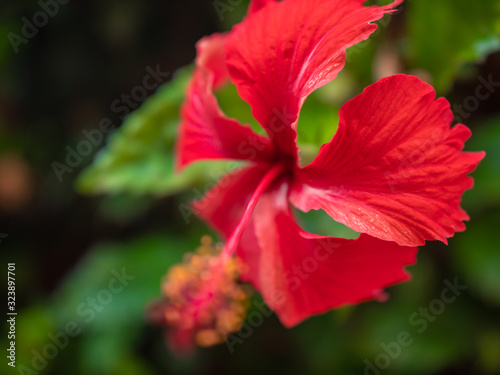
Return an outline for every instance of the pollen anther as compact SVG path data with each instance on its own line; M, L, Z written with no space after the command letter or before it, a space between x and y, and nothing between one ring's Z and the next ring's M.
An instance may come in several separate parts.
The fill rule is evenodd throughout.
M234 257L220 256L224 246L213 242L209 235L201 238L201 245L192 253L187 253L184 257L183 262L170 268L162 283L162 290L164 298L155 308L160 310L160 322L169 326L169 334L171 343L180 342L192 342L204 347L224 342L228 335L240 329L246 317L246 313L250 292L238 280L242 268L238 259ZM184 337L174 337L180 335Z

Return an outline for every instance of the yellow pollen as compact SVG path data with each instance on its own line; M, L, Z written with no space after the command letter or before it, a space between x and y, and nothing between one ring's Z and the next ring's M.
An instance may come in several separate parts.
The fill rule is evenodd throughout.
M203 347L207 347L219 344L225 341L225 338L224 338L216 331L212 329L206 329L200 331L196 333L196 337L195 337L197 344Z
M248 299L250 295L250 291L238 282L242 265L239 259L230 257L221 257L220 254L223 248L222 244L214 244L210 236L202 236L201 244L194 253L189 253L184 256L183 263L173 266L168 272L163 281L162 290L166 300L164 315L166 323L174 329L193 330L193 339L201 346L209 346L221 343L226 339L228 335L240 329L246 317L246 311L249 305Z

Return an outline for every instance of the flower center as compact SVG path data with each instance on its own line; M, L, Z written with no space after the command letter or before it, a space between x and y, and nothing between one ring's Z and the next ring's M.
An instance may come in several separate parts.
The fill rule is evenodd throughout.
M169 333L169 342L175 349L188 350L193 348L179 348L179 343L185 343L191 347L194 341L201 346L209 346L223 342L229 334L238 330L241 326L246 316L249 293L244 286L237 282L242 267L237 258L227 258L223 260L219 255L222 249L222 245L213 243L209 236L203 236L201 242L201 246L193 253L187 253L182 264L176 265L169 270L163 281L162 288L164 299L158 306L154 306L158 311L149 311L153 321L165 324L173 328Z
M201 241L201 246L193 253L186 254L182 263L174 266L169 270L162 283L163 300L152 305L149 311L150 320L155 323L166 324L170 328L167 332L168 340L173 349L180 353L193 351L195 341L199 346L211 346L225 341L229 334L239 330L246 316L249 293L238 281L240 275L244 266L235 255L239 240L248 223L260 197L266 190L280 175L286 168L285 164L278 163L269 170L262 179L252 195L242 217L224 246L220 244L214 244L209 236L204 236Z
M240 221L228 240L222 254L223 257L232 255L235 251L238 243L248 223L260 197L271 184L276 180L279 175L287 169L287 164L283 163L278 163L269 170L263 178L252 195L243 215Z

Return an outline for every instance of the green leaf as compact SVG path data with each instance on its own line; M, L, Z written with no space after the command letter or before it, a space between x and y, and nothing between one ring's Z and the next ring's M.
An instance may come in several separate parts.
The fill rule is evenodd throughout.
M500 150L498 146L500 142L500 117L493 117L474 130L471 139L466 143L467 150L477 151L482 150L486 151L486 155L472 175L474 179L474 189L465 192L463 206L471 217L470 222L466 223L467 229L464 233L459 233L450 241L457 249L457 256L458 268L465 276L471 287L471 293L478 294L488 302L500 305L500 275L497 271L500 267L500 254L497 250L498 246L497 232L500 219L500 180L496 177L500 168Z
M436 270L431 270L434 260L430 259L424 248L419 257L419 263L410 269L413 276L413 281L389 288L391 298L384 304L366 303L357 308L362 314L356 316L356 333L351 339L355 349L361 354L359 359L360 367L357 373L362 373L364 365L363 357L372 363L387 363L380 358L389 354L383 347L392 346L394 351L399 351L399 355L390 355L388 368L378 367L383 374L435 374L470 353L473 345L470 339L474 328L470 322L473 315L466 295L462 294L451 302L443 303L439 309L435 307L439 302L443 289L447 287L443 281L439 281L440 274L433 275ZM410 345L399 345L394 348L402 331L410 336L406 341ZM430 273L432 278L430 283L428 279ZM459 278L459 284L464 282ZM462 327L458 331L455 327Z
M466 151L486 151L486 156L480 163L475 171L471 174L475 181L473 189L465 193L463 207L471 214L473 221L475 214L488 209L493 206L500 206L500 179L491 177L496 176L500 168L500 149L498 146L500 143L500 117L493 117L474 129L471 138L466 142Z
M180 262L184 253L195 248L198 242L196 238L186 240L160 235L151 235L126 243L116 243L102 244L94 247L69 275L55 294L52 303L47 307L47 311L61 331L67 322L74 321L82 332L80 337L81 347L79 358L84 373L104 374L125 373L117 371L124 359L133 356L131 351L145 326L145 312L147 304L160 297L161 279L169 267L176 263Z
M70 319L81 321L87 318L92 321L82 323L85 327L91 330L107 329L119 324L119 320L126 322L142 319L145 304L159 295L161 278L170 266L180 261L185 252L194 249L197 245L198 240L188 241L161 235L151 235L126 243L112 243L96 245L68 276L56 294L54 315L61 323ZM113 296L112 301L101 310L95 309L96 314L81 314L77 307L86 301L88 297L96 297L100 291L110 289L122 289L118 292L112 292ZM117 287L110 288L109 284L110 280L116 278L116 273L123 272L131 276L131 280L122 288Z
M484 373L492 374L500 372L500 357L497 355L500 351L500 331L497 327L493 326L492 328L491 326L484 329L480 334L478 342L479 347L480 363L483 369Z
M126 118L122 126L112 134L106 147L98 153L93 163L82 172L77 181L77 189L82 193L123 193L164 195L173 194L182 190L199 180L206 174L207 170L217 170L221 168L221 163L200 162L188 167L179 173L174 171L174 154L173 150L178 123L179 109L184 97L184 90L193 68L184 68L176 74L172 81L164 85L153 95L146 100L142 106Z
M339 121L338 112L340 107L339 102L341 103L345 100L346 92L346 83L349 79L341 79L347 76L341 76L335 84L331 83L324 86L312 93L305 102L300 112L297 127L298 136L297 140L299 148L300 158L301 165L306 165L313 161L322 145L330 141L337 129Z
M444 0L438 1L426 0L408 1L408 23L411 53L415 68L423 68L431 74L434 80L433 84L437 91L443 93L448 90L456 74L465 63L478 61L491 52L500 48L500 2L496 0L485 0L473 2L466 0Z
M264 130L255 119L252 114L250 105L240 97L234 84L229 84L216 92L216 97L219 105L223 112L227 117L236 119L240 124L247 124L251 126L253 130L260 134L265 134Z
M58 331L51 316L38 305L35 304L23 310L16 318L16 334L17 366L24 366L31 367L34 355L33 350L40 353L47 344L51 342L49 334L57 334ZM49 360L47 370L51 369L53 364Z
M457 248L456 257L459 271L464 275L466 283L470 286L470 293L481 297L490 303L500 306L500 275L498 271L500 268L500 254L498 251L498 244L497 233L500 216L497 210L492 210L488 213L484 213L480 216L474 217L473 215L471 222L467 223L467 230L463 233L459 234L449 242Z
M232 162L217 162L209 161L195 163L179 173L174 171L174 146L178 121L179 109L184 97L184 90L191 73L191 68L186 68L177 74L172 81L164 85L139 108L126 118L122 126L111 135L108 146L98 153L93 163L82 172L77 181L77 188L79 192L88 194L105 193L117 194L121 193L167 195L177 193L197 183L214 180L209 176L222 171L227 172L239 164ZM307 100L300 114L298 139L304 164L311 161L323 143L328 142L336 131L338 124L339 101L345 101L346 93L351 85L348 76L344 80L338 79L335 86L328 85L314 92ZM250 124L256 132L265 133L252 116L250 106L240 98L234 85L229 85L217 93L217 98L222 109L227 116L235 118L242 123Z
M359 237L359 233L340 223L333 220L326 212L321 209L317 210L312 210L308 212L303 212L299 210L296 210L296 218L303 229L309 232L326 236L330 236L351 239L355 239Z

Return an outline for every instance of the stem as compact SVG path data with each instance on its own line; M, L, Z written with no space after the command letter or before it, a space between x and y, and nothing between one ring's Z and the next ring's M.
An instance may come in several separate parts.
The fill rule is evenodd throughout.
M227 242L221 255L224 258L232 255L233 254L240 239L251 217L260 197L269 186L284 169L284 165L282 163L278 163L268 171L262 179L251 197L243 215L240 221L232 233Z

